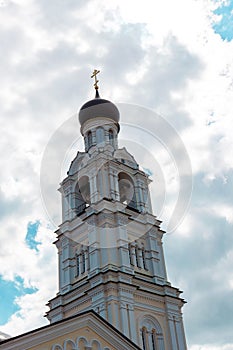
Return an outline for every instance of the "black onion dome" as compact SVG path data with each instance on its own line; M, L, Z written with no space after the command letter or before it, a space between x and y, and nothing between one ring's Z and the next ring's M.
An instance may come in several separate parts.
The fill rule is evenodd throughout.
M100 98L100 97L97 90L96 96L95 98L85 103L81 108L79 112L79 119L81 126L86 122L91 119L93 119L97 117L102 117L106 118L111 119L116 123L118 124L119 120L119 111L115 105L110 101L105 99Z

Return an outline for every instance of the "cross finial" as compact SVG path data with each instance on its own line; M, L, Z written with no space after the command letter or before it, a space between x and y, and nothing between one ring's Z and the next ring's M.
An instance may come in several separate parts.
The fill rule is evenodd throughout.
M100 70L98 70L94 69L94 70L91 77L92 79L94 76L95 80L94 86L97 91L99 89L98 84L99 81L97 79L97 74L100 73Z

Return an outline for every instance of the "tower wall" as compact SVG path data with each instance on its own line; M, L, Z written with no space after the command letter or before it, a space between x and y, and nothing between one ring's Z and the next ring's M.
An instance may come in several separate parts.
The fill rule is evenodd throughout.
M164 232L160 227L161 222L152 213L149 191L150 178L139 167L133 156L124 148L118 149L119 118L114 113L108 118L104 109L105 102L97 109L103 113L92 118L94 102L90 101L87 106L91 105L92 111L85 112L82 106L82 116L81 131L84 137L85 152L79 152L72 162L67 176L61 184L60 190L62 197L62 222L57 232L57 242L59 269L59 291L56 297L49 302L50 311L46 314L51 323L90 309L95 311L142 348L146 350L185 350L186 345L181 311L184 301L180 296L180 291L168 282L163 252L162 240Z

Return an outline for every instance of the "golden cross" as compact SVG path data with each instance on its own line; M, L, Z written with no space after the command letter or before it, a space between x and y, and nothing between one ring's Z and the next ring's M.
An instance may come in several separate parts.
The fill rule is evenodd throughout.
M99 88L97 84L98 84L99 80L97 80L97 74L100 73L100 70L97 70L95 69L92 74L91 78L93 78L94 76L95 80L94 86L97 91L98 89Z

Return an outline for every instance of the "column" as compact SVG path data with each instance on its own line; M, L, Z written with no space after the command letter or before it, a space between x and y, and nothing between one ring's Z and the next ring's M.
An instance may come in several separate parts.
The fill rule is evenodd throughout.
M136 252L135 247L136 245L133 241L130 245L131 253L132 264L133 266L137 266L136 256Z
M140 247L139 246L137 250L138 254L138 267L140 268L144 268L142 256L142 248Z
M113 171L110 167L109 169L109 173L110 187L110 198L115 199L115 183Z
M103 188L103 197L110 198L109 180L109 178L108 167L107 169L105 164L101 171L101 173Z
M148 336L147 330L144 326L141 330L141 334L142 348L144 350L148 350L148 338L147 340Z
M121 201L120 200L119 185L117 172L115 171L113 171L114 182L115 194L115 198L117 201Z
M153 334L151 331L148 331L148 341L149 349L154 350L155 350L153 343L153 338L152 340Z
M143 190L143 182L141 180L137 180L137 187L136 185L137 191L137 197L138 209L142 211L144 210L145 203L144 199Z
M141 251L142 255L143 268L146 270L148 270L147 263L146 259L144 246L143 246Z
M86 269L84 270L88 271L89 269L89 255L88 248L86 248L84 252L85 264Z

